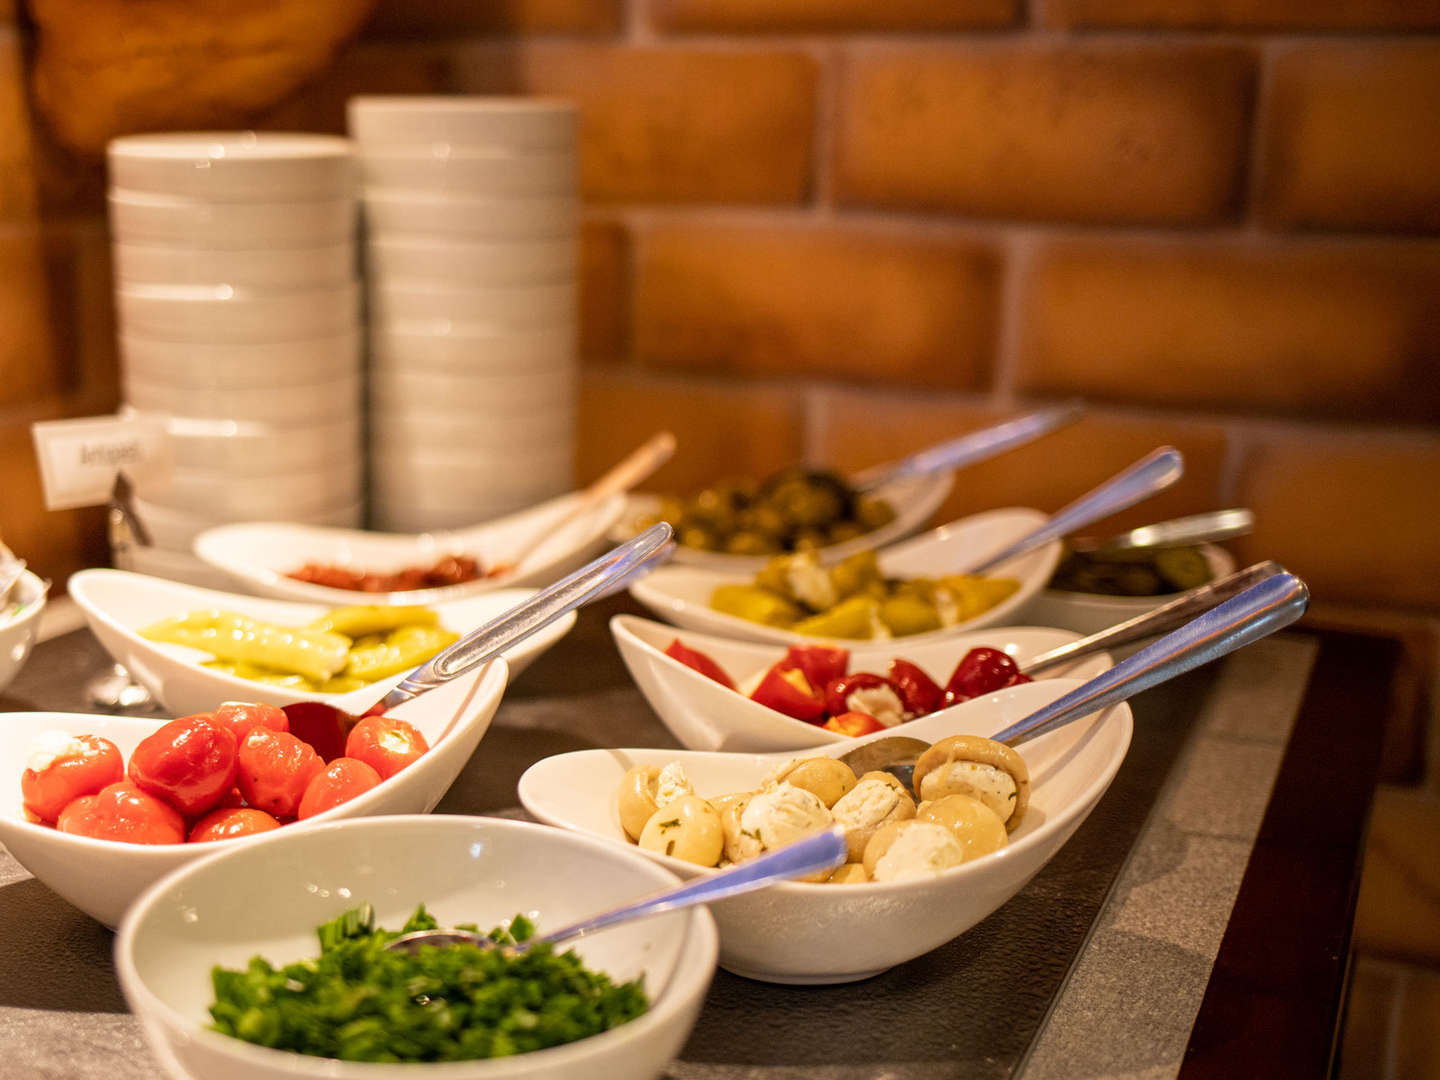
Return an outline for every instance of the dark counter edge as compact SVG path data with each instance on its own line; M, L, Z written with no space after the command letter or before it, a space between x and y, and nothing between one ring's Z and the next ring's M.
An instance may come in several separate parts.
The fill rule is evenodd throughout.
M1181 1080L1245 1076L1317 1078L1335 1073L1348 974L1349 950L1368 824L1377 780L1390 691L1403 649L1398 641L1359 635L1321 632L1319 649L1281 766L1178 1075Z

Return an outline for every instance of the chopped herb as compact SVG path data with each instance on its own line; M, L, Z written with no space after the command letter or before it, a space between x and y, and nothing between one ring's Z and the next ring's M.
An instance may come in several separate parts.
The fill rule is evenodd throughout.
M680 823L678 817L677 818L658 823L658 827L662 832L671 828L679 827Z
M257 955L244 970L211 969L216 1002L210 1008L215 1030L258 1044L320 1057L379 1062L417 1062L478 1059L511 1055L571 1042L623 1024L649 1008L642 978L616 986L606 975L586 970L573 951L557 955L547 943L515 953L466 945L424 946L414 953L385 950L384 945L400 934L439 926L421 905L400 932L375 928L373 908L367 903L319 927L320 957L277 968ZM487 934L496 943L518 944L532 938L535 925L521 914Z
M668 856L673 855L674 850L676 845L676 841L672 839L673 840L668 841L666 846L665 853Z

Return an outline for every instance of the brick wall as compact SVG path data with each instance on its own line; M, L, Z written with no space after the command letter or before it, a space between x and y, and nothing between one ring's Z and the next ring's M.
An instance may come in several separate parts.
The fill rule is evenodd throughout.
M1276 558L1312 581L1322 619L1395 630L1413 644L1416 687L1387 759L1396 778L1435 781L1435 736L1416 720L1430 698L1440 579L1440 127L1440 2L1427 0L788 0L383 0L365 32L324 76L259 118L260 127L341 131L345 98L358 91L551 93L576 97L582 108L584 394L579 472L591 477L662 424L681 433L681 449L656 482L678 489L804 457L861 467L1049 399L1085 397L1092 405L1085 423L960 480L945 515L1012 503L1051 509L1159 443L1175 443L1190 461L1183 484L1113 524L1240 504L1254 508L1260 525L1239 555ZM23 6L0 0L0 523L7 539L56 576L98 557L94 515L48 515L39 510L25 428L35 417L104 410L116 397L99 170L56 152L25 101ZM1404 925L1440 925L1440 899L1421 889L1429 921L1397 917L1369 939L1388 953L1440 956L1440 933L1405 936ZM1390 821L1440 819L1424 796L1381 804Z

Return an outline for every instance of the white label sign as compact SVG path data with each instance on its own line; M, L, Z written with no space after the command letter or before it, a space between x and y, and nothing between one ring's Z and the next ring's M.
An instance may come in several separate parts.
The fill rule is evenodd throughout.
M173 463L172 448L163 423L159 418L121 417L96 417L33 423L32 427L47 509L56 510L106 504L110 498L118 472L123 470L132 482L158 487L168 482Z

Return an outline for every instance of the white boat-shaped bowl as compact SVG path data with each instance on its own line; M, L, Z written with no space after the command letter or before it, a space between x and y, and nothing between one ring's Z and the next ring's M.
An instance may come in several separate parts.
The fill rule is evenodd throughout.
M969 516L881 550L878 564L887 577L912 578L961 573L1042 523L1047 515L1030 508L1006 508ZM717 585L753 583L754 574L730 574L688 566L665 566L638 581L629 589L634 597L661 618L686 629L745 640L785 643L827 642L838 645L855 645L855 640L812 637L723 613L710 607L710 598ZM1049 580L1061 555L1060 541L1055 540L993 569L989 576L1016 578L1020 588L999 604L973 618L939 630L892 639L908 646L954 636L965 631L1012 622Z
M786 653L778 645L746 642L677 629L668 625L630 615L617 615L610 620L611 632L630 673L656 713L679 742L689 750L755 752L794 750L855 741L845 735L793 718L754 701L746 695L765 671ZM1001 649L1020 663L1078 639L1080 635L1052 628L1006 626L975 631L911 646L905 638L882 642L858 642L850 647L849 671L884 674L891 658L912 660L943 687L954 667L970 648L985 646ZM740 690L732 690L664 653L675 638L714 659ZM1056 668L1039 677L1093 678L1113 665L1109 654L1099 653ZM890 734L908 735L913 721L890 727Z
M116 926L128 907L143 891L170 871L217 852L222 845L246 845L263 840L265 834L210 843L163 845L130 844L73 835L27 821L22 806L19 778L25 768L32 738L45 731L100 735L114 743L127 760L137 744L160 726L156 720L102 715L34 712L9 714L0 726L0 773L9 779L0 788L0 840L17 861L62 898L109 927ZM342 819L380 815L428 813L436 806L465 765L488 728L509 678L504 660L496 660L396 708L388 714L414 725L425 737L431 748L406 768L363 794L303 821L283 825L276 833L301 831Z
M568 518L581 494L571 493L499 519L467 528L414 534L397 534L272 522L250 522L220 526L200 534L193 547L199 557L232 577L238 586L261 595L337 606L356 603L428 604L512 586L547 584L585 563L606 546L605 537L623 511L625 497L617 494ZM297 581L285 575L308 563L339 564L359 570L385 572L418 565L431 565L444 555L464 553L477 557L483 568L520 557L511 572L453 586L393 593L363 593ZM517 552L517 545L540 540L524 553Z
M93 569L79 572L69 580L69 594L83 610L93 633L117 662L121 664L175 716L207 711L226 700L265 702L282 706L304 700L327 701L346 711L365 711L406 673L381 680L345 694L321 694L244 679L203 666L210 655L184 646L154 642L142 637L138 631L161 620L201 609L230 611L280 625L302 626L331 609L332 605L271 600L211 590L119 570ZM461 634L477 628L535 594L533 589L507 589L432 605L444 626ZM512 678L568 633L576 619L572 611L504 653Z
M889 502L896 512L896 517L888 524L854 539L826 546L819 551L828 563L862 550L883 547L915 534L927 524L947 497L953 485L953 473L943 472L897 480L870 493ZM732 574L752 576L764 567L770 556L733 555L678 545L672 562ZM660 511L660 496L652 494L637 493L629 497L625 509L610 537L618 543L636 534L636 522Z
M1120 768L1132 736L1130 708L1122 704L1040 736L1019 748L1032 776L1030 807L1007 847L929 878L845 886L788 882L710 905L720 929L720 966L743 976L779 983L839 983L866 978L937 948L975 925L1017 893L1055 854L1091 812ZM597 749L557 755L538 762L523 774L518 789L523 806L540 821L628 846L616 811L616 788L631 766L681 762L702 797L751 790L792 753L752 754L636 749ZM1018 686L915 721L908 734L931 742L955 733L990 735L1081 684L1077 679L1052 679ZM684 878L713 872L656 852L643 853ZM838 756L869 739L815 749L813 755Z

